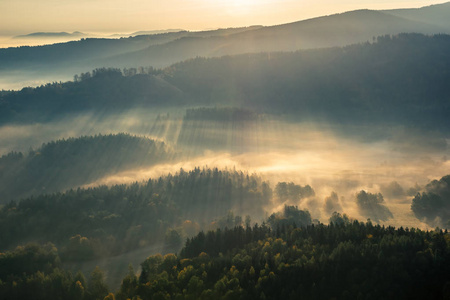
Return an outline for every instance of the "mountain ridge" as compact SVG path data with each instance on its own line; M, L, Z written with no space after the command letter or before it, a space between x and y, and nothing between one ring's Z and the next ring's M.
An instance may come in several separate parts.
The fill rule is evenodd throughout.
M105 39L89 38L71 42L37 47L0 48L0 84L6 85L8 78L4 72L15 71L16 81L28 82L36 78L35 73L44 78L50 74L58 74L60 80L67 80L74 74L102 67L132 67L149 66L164 68L174 63L199 56L210 57L248 53L271 52L342 46L370 41L377 36L405 33L418 33L427 34L450 33L450 25L442 26L425 22L424 19L430 20L430 15L445 12L450 3L446 3L428 8L414 10L414 14L423 14L422 19L405 15L401 16L399 11L358 10L318 17L290 23L271 26L257 26L230 28L196 32L182 31L115 39Z

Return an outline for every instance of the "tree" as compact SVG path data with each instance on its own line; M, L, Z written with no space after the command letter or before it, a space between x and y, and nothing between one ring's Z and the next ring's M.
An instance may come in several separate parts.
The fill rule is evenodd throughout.
M138 279L131 264L130 263L128 274L123 278L119 292L117 294L117 299L120 300L132 299L136 295L136 291L138 284Z
M104 280L104 274L102 270L97 266L93 271L89 279L87 293L87 298L91 300L103 300L108 294L109 290Z
M380 220L385 221L394 217L390 211L384 204L384 199L381 193L376 194L368 193L362 189L356 196L356 202L359 209L362 215L369 218L373 219L375 222L379 222Z

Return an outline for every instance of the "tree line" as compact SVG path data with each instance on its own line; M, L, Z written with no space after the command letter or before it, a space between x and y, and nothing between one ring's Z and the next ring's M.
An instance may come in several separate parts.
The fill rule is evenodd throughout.
M0 294L3 299L23 299L30 297L37 299L143 299L368 299L447 299L450 295L450 236L446 230L424 231L412 228L398 228L381 226L350 219L346 216L335 213L330 220L330 225L314 224L300 226L295 222L288 224L269 224L239 226L200 233L187 241L180 254L152 255L143 261L138 274L131 268L122 281L120 288L116 290L109 289L104 282L104 274L96 267L87 280L82 273L73 274L60 268L58 248L50 244L40 246L31 244L0 254ZM293 212L302 212L294 207L289 207Z

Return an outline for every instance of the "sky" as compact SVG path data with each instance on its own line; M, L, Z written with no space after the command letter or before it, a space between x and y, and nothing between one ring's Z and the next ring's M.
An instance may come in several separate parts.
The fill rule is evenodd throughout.
M0 36L11 36L36 32L57 32L64 31L68 32L79 31L91 33L130 33L141 30L151 30L179 28L189 30L198 30L255 25L272 25L286 23L314 17L364 8L375 9L410 8L425 6L446 2L440 1L400 0L395 1L377 0L307 0L207 0L69 0L0 0Z

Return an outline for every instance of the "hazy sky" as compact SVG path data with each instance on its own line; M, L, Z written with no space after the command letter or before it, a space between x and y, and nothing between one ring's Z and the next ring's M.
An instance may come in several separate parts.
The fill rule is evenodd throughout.
M40 31L67 31L102 32L106 33L161 29L178 28L193 30L222 27L231 27L253 25L268 25L285 23L318 16L362 8L381 9L419 7L444 2L446 1L400 0L395 1L377 0L307 0L228 0L108 0L0 0L0 35L10 35L23 34Z

